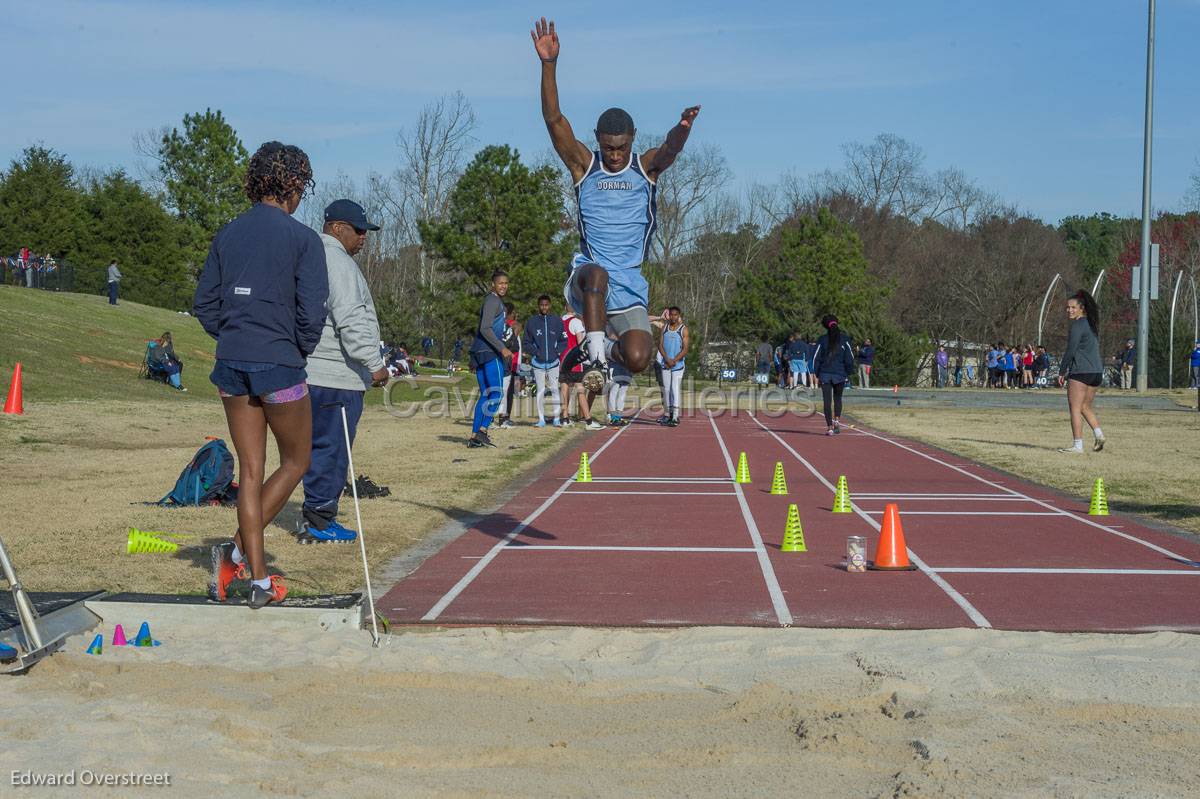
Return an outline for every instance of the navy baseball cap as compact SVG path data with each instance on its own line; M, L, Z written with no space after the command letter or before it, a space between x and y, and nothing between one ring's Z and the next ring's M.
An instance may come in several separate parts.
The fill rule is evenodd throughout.
M329 204L324 211L324 219L326 223L341 221L347 223L359 231L378 231L380 227L367 221L364 209L354 201L347 199L339 199Z

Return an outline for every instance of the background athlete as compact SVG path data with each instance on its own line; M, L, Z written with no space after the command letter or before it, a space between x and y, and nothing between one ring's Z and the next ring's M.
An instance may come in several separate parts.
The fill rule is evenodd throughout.
M636 129L628 112L614 107L601 114L594 132L600 149L594 152L577 139L560 109L555 69L561 46L553 22L541 18L530 33L541 62L541 108L555 150L570 172L576 188L581 251L574 257L564 293L569 303L581 313L586 330L586 346L575 356L590 359L583 381L590 391L599 391L605 381L603 371L609 356L636 374L649 366L655 350L647 313L648 285L641 270L656 223L655 181L675 160L685 145L700 106L687 107L662 144L639 155L633 152ZM618 337L609 354L606 350L605 324L610 324Z

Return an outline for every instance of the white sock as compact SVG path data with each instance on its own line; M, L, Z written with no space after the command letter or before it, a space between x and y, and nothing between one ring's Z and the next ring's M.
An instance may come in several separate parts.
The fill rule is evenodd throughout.
M251 581L253 585L264 590L271 590L271 582L269 577L261 580L256 579Z
M244 556L236 544L233 545L232 556L232 561L236 564L240 564L244 563Z
M1094 427L1093 430L1094 438L1099 439L1103 439L1103 433L1100 427Z
M592 360L607 363L607 357L605 344L606 338L604 331L588 331L586 334L587 349Z
M1079 450L1083 450L1083 439L1079 438L1073 440L1073 448Z

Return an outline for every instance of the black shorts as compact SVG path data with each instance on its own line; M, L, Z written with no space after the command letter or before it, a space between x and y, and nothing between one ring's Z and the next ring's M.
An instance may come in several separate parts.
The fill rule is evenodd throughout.
M1098 373L1071 373L1067 379L1078 382L1090 387L1099 387L1102 383L1102 375Z

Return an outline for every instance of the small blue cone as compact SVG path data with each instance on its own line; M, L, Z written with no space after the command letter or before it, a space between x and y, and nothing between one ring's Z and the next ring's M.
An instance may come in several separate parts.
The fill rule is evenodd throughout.
M134 642L134 646L141 647L146 647L159 646L161 642L154 640L151 635L148 621L144 621L140 627Z
M92 655L101 655L103 646L103 634L97 634L88 648L87 648L86 653Z

